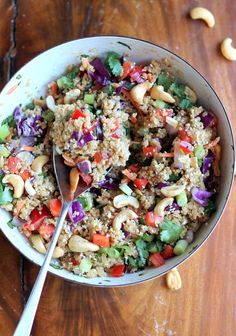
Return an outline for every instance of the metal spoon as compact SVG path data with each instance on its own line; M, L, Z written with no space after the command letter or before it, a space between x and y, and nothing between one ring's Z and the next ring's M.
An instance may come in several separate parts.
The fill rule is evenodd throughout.
M80 179L76 192L72 195L70 191L69 176L70 168L65 165L61 156L56 153L55 146L53 146L53 161L54 171L62 199L62 207L60 215L58 219L55 231L53 235L43 263L36 280L28 300L13 336L26 336L30 335L31 330L43 288L48 270L49 265L51 261L52 255L59 237L60 233L62 229L63 223L68 211L70 205L74 198L75 198L90 188L90 186L88 186Z

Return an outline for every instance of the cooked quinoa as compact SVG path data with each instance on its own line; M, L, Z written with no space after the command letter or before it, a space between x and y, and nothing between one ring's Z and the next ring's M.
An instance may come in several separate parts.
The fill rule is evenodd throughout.
M13 214L12 225L17 225L21 233L27 236L33 248L45 254L54 231L61 207L61 199L52 168L52 143L56 145L57 152L88 186L89 190L74 200L70 208L54 254L61 266L69 271L86 277L107 276L120 276L128 272L134 272L148 266L161 267L167 259L183 253L194 238L194 234L202 224L206 224L215 208L215 200L218 190L220 173L219 164L221 154L220 139L217 135L217 120L214 114L198 104L195 92L172 76L161 62L154 61L145 65L137 65L131 60L114 52L109 52L105 59L83 55L79 64L69 65L64 75L49 84L46 96L31 102L26 106L16 108L13 114L3 121L0 130L0 163L1 167L0 206Z

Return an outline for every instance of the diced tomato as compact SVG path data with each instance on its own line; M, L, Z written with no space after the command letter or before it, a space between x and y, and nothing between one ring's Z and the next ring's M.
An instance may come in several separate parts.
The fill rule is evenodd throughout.
M27 170L22 171L24 172L19 173L19 174L22 178L24 181L25 181L31 177L31 175L29 171Z
M80 118L78 117L86 118L86 114L81 111L82 110L76 109L75 110L71 118L74 119L74 120Z
M141 76L142 72L142 66L140 65L134 68L130 71L129 75L132 80L138 82L136 83L140 83L144 82L144 80Z
M103 156L102 151L99 151L94 154L94 159L96 163L98 163L102 162L103 158Z
M128 168L128 170L134 173L136 173L142 168L138 165L140 164L131 164Z
M113 135L112 133L112 138L119 139L120 137L118 134L114 133Z
M57 95L57 84L54 80L51 84L51 91L53 96Z
M55 226L52 224L41 224L38 230L40 235L44 238L42 239L49 240L53 234L55 230Z
M162 257L165 259L171 258L173 255L174 257L173 248L171 245L166 245L164 249L161 253Z
M121 79L122 80L128 76L132 68L132 63L127 61L123 63L123 70L122 74Z
M71 261L73 265L74 266L80 265L79 264L80 262L75 259L75 257L71 257Z
M147 179L141 178L136 178L133 182L136 187L140 190L144 189L149 182Z
M19 167L21 160L17 157L9 157L7 161L7 167L10 173L18 173L19 169Z
M94 234L93 237L92 241L93 243L102 247L109 247L110 245L110 237L106 236L107 235L98 234Z
M119 277L123 275L124 274L125 266L124 264L116 264L118 265L114 265L111 271L111 276L115 277Z
M145 214L145 223L149 226L153 227L157 227L157 226L163 219L163 217L157 215L152 211L150 211Z
M53 216L54 217L59 217L61 211L62 205L62 204L61 200L56 198L57 199L51 199L49 202L49 206L51 213Z
M42 209L40 210L37 208L33 209L30 215L31 222L29 223L31 232L32 231L37 230L44 220L44 219L49 218L51 218L51 214L48 208L44 205Z
M149 260L155 267L159 267L165 264L165 260L159 252L157 252L152 254L151 254L149 258Z
M80 175L85 183L87 184L87 186L91 184L93 179L91 175L82 173L80 173Z
M148 157L153 157L156 152L157 154L158 148L157 146L149 146L147 147L143 147L143 154Z
M173 113L174 112L170 109L163 109L157 108L156 110L157 114L161 117L163 122L166 123L166 117L170 117Z
M192 141L192 139L184 129L180 130L179 131L179 136L180 140L185 141L191 143Z
M128 169L126 169L122 171L123 175L126 175L124 176L128 177L129 180L134 181L136 179L136 175L135 175L131 173L130 172Z

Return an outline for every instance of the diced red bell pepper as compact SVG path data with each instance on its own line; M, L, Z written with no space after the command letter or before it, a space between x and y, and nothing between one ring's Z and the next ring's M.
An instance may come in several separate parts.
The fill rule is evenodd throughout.
M148 157L153 157L156 152L157 154L158 148L157 146L146 146L148 147L143 147L143 154Z
M14 157L12 156L8 158L7 163L7 167L10 173L18 173L19 169L19 166L21 161L18 157Z
M145 223L149 226L153 227L157 227L157 226L163 219L163 217L159 216L154 213L154 211L150 211L145 214Z
M185 154L187 154L191 153L192 147L193 146L189 143L185 141L181 141L179 146L180 150L181 151Z
M144 189L149 182L147 179L143 178L136 178L133 182L136 187L140 190Z
M114 133L121 127L118 121L117 122L116 120L115 125L111 130L112 133Z
M74 266L80 265L79 264L80 262L75 259L75 257L71 257L71 261L73 265Z
M123 70L121 78L121 80L125 79L129 74L132 68L132 63L127 61L123 63Z
M53 216L54 217L59 217L61 211L62 205L62 203L60 199L54 198L56 199L51 199L49 202L49 206L51 213Z
M71 118L74 119L74 120L80 118L78 117L86 118L86 114L81 111L82 110L76 109L75 110Z
M38 230L40 235L44 238L42 239L49 240L53 234L55 230L55 226L52 224L41 224Z
M38 229L43 222L46 218L51 218L51 214L48 208L44 205L42 209L40 210L37 208L36 208L31 211L30 218L30 222L23 224L23 229L31 231L39 230Z
M112 133L112 138L119 139L120 137L118 134L114 133L113 135Z
M149 258L149 260L155 267L159 267L165 264L165 260L159 252L157 252L152 254L151 254Z
M128 168L128 170L134 173L136 173L142 168L138 165L140 164L131 164Z
M91 175L82 173L80 173L80 175L85 183L87 184L87 186L91 184L93 179Z
M173 113L174 112L170 109L163 109L157 108L156 110L157 114L161 117L163 122L166 123L166 117L170 117Z
M31 173L27 170L22 171L24 172L19 173L19 174L22 178L24 181L25 181L31 177Z
M51 84L51 91L53 96L57 95L57 84L54 80Z
M103 247L109 247L110 245L110 237L109 237L105 235L99 234L94 234L93 237L92 242L97 245Z
M102 162L103 158L103 156L102 151L99 151L94 154L94 159L96 163L98 163Z
M134 68L130 71L129 75L132 80L138 82L136 83L140 83L144 82L144 80L141 76L142 72L142 66L140 65Z
M179 130L179 136L180 140L185 141L191 143L192 141L192 139L188 134L186 130L182 129L183 130Z
M114 265L111 271L111 276L115 277L119 277L123 275L124 274L125 266L124 264L116 264L118 265Z
M170 245L166 245L164 249L161 253L161 254L164 259L167 259L173 257L174 255L173 249L175 249Z

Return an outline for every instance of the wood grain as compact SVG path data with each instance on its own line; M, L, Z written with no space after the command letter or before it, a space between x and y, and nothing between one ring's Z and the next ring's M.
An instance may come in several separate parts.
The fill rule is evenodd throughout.
M165 287L165 277L136 286L112 289L83 287L58 279L51 275L48 276L33 329L33 335L38 336L44 335L72 336L76 335L95 336L177 335L182 336L235 336L236 318L236 260L236 228L234 222L236 214L236 187L234 186L229 203L218 226L208 241L192 258L179 268L183 282L183 288L177 292L172 292ZM86 36L105 34L115 34L133 36L151 41L167 48L183 57L202 73L213 85L226 108L234 129L236 125L235 103L236 75L236 64L223 59L219 51L219 43L228 35L236 42L235 18L236 14L236 2L228 0L203 1L187 0L122 0L88 1L67 0L41 1L25 0L12 1L1 0L0 11L5 13L0 22L0 70L1 82L7 79L3 58L7 59L12 43L10 35L12 19L15 24L15 31L16 55L12 54L11 69L15 71L39 53L62 42ZM1 268L0 315L0 335L11 335L22 308L22 297L27 297L37 275L38 267L26 261L24 268L20 263L19 253L0 235ZM201 21L192 21L188 16L189 10L196 5L206 6L215 13L216 23L215 29L210 29ZM19 269L25 274L20 279ZM13 2L17 8L11 7ZM20 280L26 283L22 286Z

